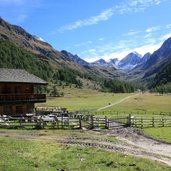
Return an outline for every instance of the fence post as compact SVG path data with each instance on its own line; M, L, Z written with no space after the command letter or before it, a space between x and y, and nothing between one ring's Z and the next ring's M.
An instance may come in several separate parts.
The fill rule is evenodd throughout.
M129 114L127 122L127 124L130 128L132 126L131 123L131 114Z
M52 122L52 127L54 130L56 123L56 121L54 119Z
M91 115L90 118L91 122L90 120L91 126L90 124L90 129L93 129L94 127L93 115Z
M105 128L108 129L109 129L108 120L106 115L105 117Z
M155 125L154 121L155 123L154 118L154 117L152 117L152 127L156 126Z
M143 118L141 116L141 129L143 129Z
M81 130L82 126L82 122L80 117L79 119L79 127Z
M162 127L164 127L164 118L162 118Z
M22 118L19 118L20 127L21 129L22 123Z
M61 117L63 118L61 118L62 124L61 122L62 126L61 124L63 130L64 124L63 115L63 113Z

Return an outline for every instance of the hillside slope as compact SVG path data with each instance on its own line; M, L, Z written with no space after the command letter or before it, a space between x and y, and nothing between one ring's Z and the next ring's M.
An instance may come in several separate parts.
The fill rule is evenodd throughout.
M36 39L35 37L28 33L23 29L21 27L12 25L0 18L0 67L5 68L15 68L24 69L48 81L50 86L48 91L53 94L57 95L57 88L60 87L65 88L65 86L71 86L75 85L75 87L80 88L85 87L83 86L91 85L90 88L94 88L100 90L105 89L105 91L115 91L110 87L106 86L104 83L105 80L111 79L119 77L118 73L115 68L101 68L92 66L80 59L77 55L73 55L65 51L61 52L56 50L49 44ZM125 92L129 91L129 84L116 81L111 84L118 87L117 92Z
M99 77L115 78L119 73L118 71L112 72L115 71L107 68L104 70L100 68L89 65L88 63L80 58L76 55L72 55L71 53L64 51L60 52L55 49L49 44L40 40L39 40L34 36L29 33L22 28L18 26L13 25L0 18L0 39L3 40L8 40L12 42L19 47L27 50L34 54L41 59L46 60L51 60L53 63L57 68L61 68L63 66L67 67L71 69L77 70L77 71L82 73L83 74L90 74ZM77 61L82 61L80 62Z
M147 83L151 82L154 78L157 73L159 73L162 68L170 61L171 57L171 38L170 38L166 40L159 49L154 52L145 63L143 63L137 66L132 70L129 73L128 79L133 80L138 80L146 84Z

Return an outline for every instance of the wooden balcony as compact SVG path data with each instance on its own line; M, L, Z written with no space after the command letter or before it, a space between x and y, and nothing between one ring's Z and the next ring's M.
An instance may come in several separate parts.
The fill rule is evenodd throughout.
M16 103L27 102L34 102L32 103L39 102L46 102L46 95L44 94L0 94L0 104Z

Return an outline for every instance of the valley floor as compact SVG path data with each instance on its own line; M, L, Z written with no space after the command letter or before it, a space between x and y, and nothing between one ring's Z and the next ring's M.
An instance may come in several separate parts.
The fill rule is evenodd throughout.
M97 148L112 152L117 152L133 156L140 157L156 161L159 163L163 163L171 167L171 144L167 144L154 140L145 137L136 133L133 129L129 128L117 128L112 130L96 131L92 131L84 130L86 131L81 131L77 135L77 130L74 135L69 135L65 134L62 136L55 131L55 133L51 134L47 134L47 132L41 133L42 134L36 133L31 133L12 131L13 132L7 131L1 131L0 133L0 137L16 138L20 140L21 139L30 140L49 141L54 142L63 146L76 146L85 147L83 146Z

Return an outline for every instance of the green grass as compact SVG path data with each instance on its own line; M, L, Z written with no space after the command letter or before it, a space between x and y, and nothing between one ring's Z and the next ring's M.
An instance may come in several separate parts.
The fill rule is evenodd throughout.
M159 113L160 111L165 112L171 112L171 96L167 95L160 96L153 94L147 93L149 94L140 94L136 97L133 97L111 108L111 110L121 111L134 112L148 112L146 113L150 114L154 111Z
M108 105L109 103L113 103L124 98L128 96L130 96L130 94L121 94L107 93L103 93L95 91L89 90L77 90L79 91L72 92L63 97L54 98L50 98L48 99L46 104L40 104L40 106L58 106L65 107L69 110L71 111L82 110L86 109L87 110L92 110Z
M19 139L7 137L0 137L0 145L1 143L0 154L1 159L0 162L0 170L7 171L11 171L15 170L20 171L57 171L62 170L71 171L69 170L76 171L80 170L83 171L108 171L119 170L123 171L152 170L158 171L162 170L169 171L170 168L160 163L140 158L133 157L126 155L118 153L110 152L91 147L87 147L65 146L56 144L54 140L48 139L42 139L38 138L33 140ZM66 135L72 133L65 131ZM62 133L59 131L59 135ZM54 133L57 134L57 132Z
M116 117L123 117L128 116L128 114L132 112L133 117L134 116L146 118L153 118L151 117L160 118L171 118L171 116L159 115L153 115L152 113L154 112L159 114L161 112L171 112L171 96L169 95L159 95L147 93L143 94L140 93L136 96L130 97L130 98L110 108L103 110L98 113L95 114L99 116ZM107 93L103 93L91 90L81 89L76 91L72 89L72 90L67 89L69 90L68 91L65 95L65 97L48 99L46 104L42 104L48 106L62 106L74 111L76 110L85 109L89 110L91 109L95 109L106 106L110 103L114 103L124 98L135 94L121 94ZM166 141L171 142L171 134L166 133L169 131L170 133L171 128L163 127L165 128L153 128L149 129L145 128L145 133L150 134L150 135L160 139L166 139ZM157 134L160 129L164 131L160 134L160 138ZM115 113L113 115L114 111L118 111L119 114ZM139 112L141 114L136 114Z
M72 131L74 130L63 130L61 129L57 130L59 129L54 130L50 129L44 130L46 129L38 130L22 130L6 129L0 129L0 133L8 133L13 134L15 133L24 134L22 133L27 134L32 134L44 136L56 136L54 135L61 136L69 137L86 138L90 138L88 139L92 138L97 140L106 141L104 140L109 140L113 142L118 141L115 137L110 137L102 133L98 133L98 131L95 135L94 131L92 132L93 131L76 130Z
M153 137L159 140L166 142L171 143L171 127L161 127L157 128L147 128L143 129L143 131L144 133Z
M149 116L150 115L154 112L171 112L171 96L167 95L160 96L155 94L151 94L149 93L143 94L139 93L136 97L131 95L136 95L134 94L123 94L107 93L103 93L91 90L81 89L79 90L74 90L68 91L68 92L64 97L52 98L48 98L46 103L37 105L40 106L59 106L68 108L68 110L73 111L79 110L83 109L88 110L100 108L116 102L126 97L133 96L131 97L123 102L106 109L101 111L116 111L129 113L134 112L134 113L138 112L142 113L146 112Z

